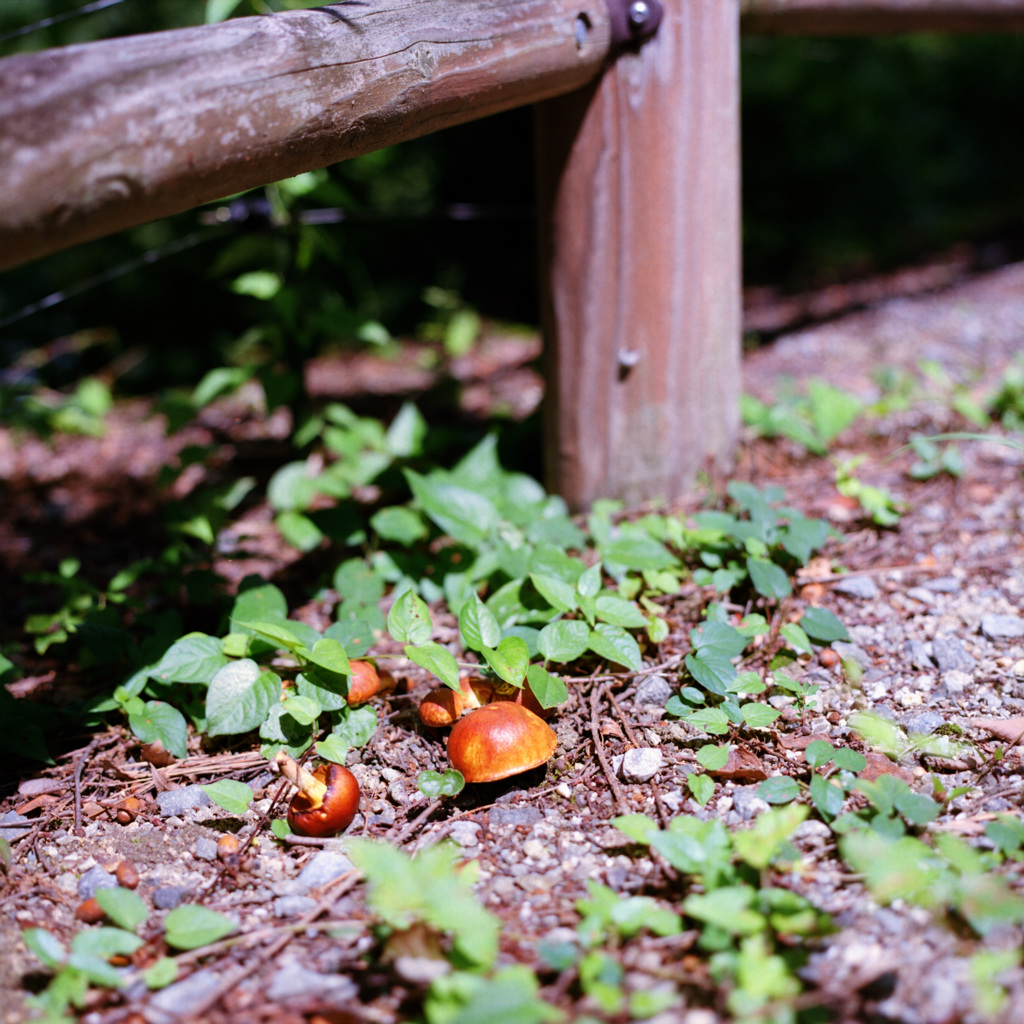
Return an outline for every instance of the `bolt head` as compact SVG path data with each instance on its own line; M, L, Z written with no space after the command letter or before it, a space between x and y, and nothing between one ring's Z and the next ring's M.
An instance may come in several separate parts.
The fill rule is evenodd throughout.
M628 9L628 18L631 26L638 29L643 27L649 18L651 13L650 5L644 0L633 0Z

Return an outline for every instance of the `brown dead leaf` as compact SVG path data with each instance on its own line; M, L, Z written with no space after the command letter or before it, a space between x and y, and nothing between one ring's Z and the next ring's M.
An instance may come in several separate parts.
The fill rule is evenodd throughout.
M14 808L18 814L26 815L32 811L47 805L59 801L57 796L50 794L42 794Z
M858 774L860 778L868 781L872 781L885 774L896 776L909 784L913 783L915 779L912 772L897 765L886 756L878 751L872 751L865 754L867 764L864 770Z
M730 750L727 763L723 768L717 770L709 771L710 775L722 780L750 781L764 781L768 776L759 759L754 754L747 750L734 747Z
M999 738L1007 741L1012 744L1019 742L1024 736L1024 717L1005 719L976 718L971 720L971 725L984 730Z

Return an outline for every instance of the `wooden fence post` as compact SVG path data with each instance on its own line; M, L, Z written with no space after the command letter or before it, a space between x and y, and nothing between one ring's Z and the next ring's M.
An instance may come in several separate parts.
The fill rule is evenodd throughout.
M546 351L546 485L580 510L603 496L627 501L678 497L710 459L723 463L730 457L737 433L741 333L738 0L679 0L667 4L658 34L635 52L623 54L598 82L581 92L545 102L538 109L539 218L541 235L542 306Z

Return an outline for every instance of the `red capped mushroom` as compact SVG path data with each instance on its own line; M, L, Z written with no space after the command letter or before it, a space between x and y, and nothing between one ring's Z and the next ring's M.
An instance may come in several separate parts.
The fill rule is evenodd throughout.
M377 695L390 691L395 685L395 679L386 671L380 672L372 662L366 661L351 661L350 666L351 673L349 679L347 698L347 703L352 706L364 703Z
M358 811L360 792L356 778L346 767L326 761L310 773L284 752L279 752L274 760L281 772L298 790L288 807L287 820L293 832L310 837L323 837L335 835L349 826Z
M420 704L419 713L422 722L431 727L439 728L453 725L468 711L479 708L488 703L494 698L494 690L492 684L483 679L464 677L460 680L460 691L457 692L446 686L430 691Z
M520 704L509 701L500 701L478 709L460 719L453 728L449 737L447 751L452 766L460 772L467 782L487 782L501 779L530 770L546 762L553 754L557 745L557 735L541 718Z

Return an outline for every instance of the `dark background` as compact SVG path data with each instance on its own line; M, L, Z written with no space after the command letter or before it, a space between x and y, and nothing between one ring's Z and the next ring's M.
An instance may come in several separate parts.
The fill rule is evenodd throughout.
M82 246L0 275L0 321L50 294L111 274L79 294L0 329L0 366L41 342L98 327L108 340L92 354L48 366L49 384L62 385L118 351L141 346L147 355L117 381L121 390L143 390L168 383L194 383L202 369L238 359L247 330L269 315L262 300L230 291L231 282L242 272L269 268L283 275L289 314L273 313L300 333L304 351L365 343L364 322L374 320L395 336L415 332L439 313L423 299L425 288L439 286L486 317L529 324L536 322L531 111L524 109L450 130L330 168L312 191L296 198L271 190L291 222L274 227L251 216L246 224L203 227L197 210ZM881 39L743 39L743 204L745 281L794 291L906 264L966 241L981 264L1007 261L1024 255L1024 118L1024 37L912 36ZM206 0L130 0L1 42L0 55L204 22ZM0 5L0 35L82 6L69 0L5 0ZM205 232L197 246L115 277L121 263L198 232ZM348 218L338 225L300 225L303 210L341 208ZM233 13L252 14L313 4L242 0ZM450 204L474 204L476 218L458 221L445 215Z

